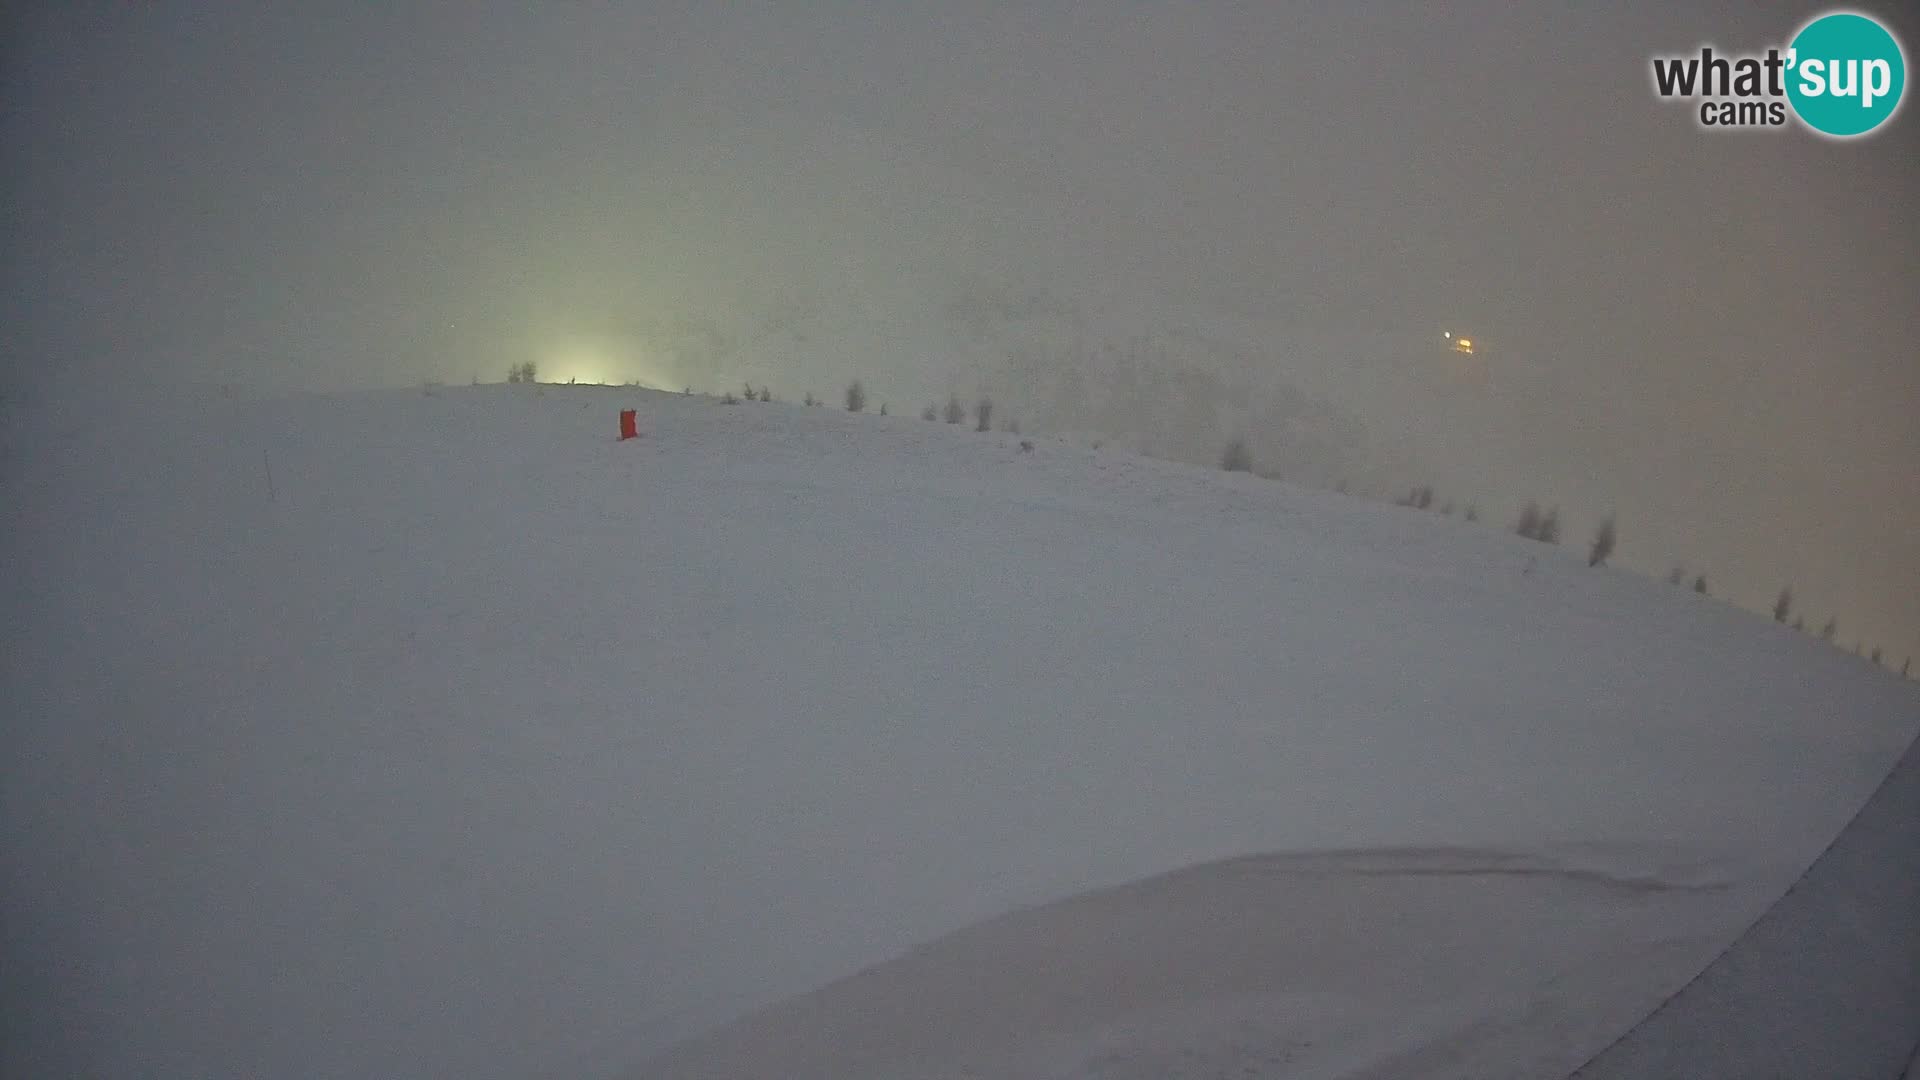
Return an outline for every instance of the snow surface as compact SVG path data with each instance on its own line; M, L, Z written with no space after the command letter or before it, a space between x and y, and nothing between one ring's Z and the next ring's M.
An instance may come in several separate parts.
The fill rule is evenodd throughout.
M1565 1077L1595 1045L1639 1019L1645 987L1683 980L1711 957L1711 928L1730 901L1731 883L1701 866L1628 874L1571 862L1459 848L1244 857L1205 865L993 919L684 1046L642 1072L657 1077L1016 1076L1127 1078L1277 1076L1311 1078L1458 1075L1519 1077Z
M3 1049L6 1075L578 1076L712 1071L710 1052L769 1074L795 1075L765 1032L900 987L899 1026L868 1023L867 1066L950 1076L973 1060L1061 1076L1167 1073L1152 1063L1293 1054L1282 1075L1445 1075L1461 1061L1575 1065L1670 993L1776 898L1855 812L1916 732L1916 686L1739 611L1478 526L1209 470L893 417L602 388L462 387L260 401L193 389L6 403L6 699ZM1012 988L1040 954L1108 983L1053 982L1018 1018L988 1011L961 1046L930 1032L930 998L968 970ZM615 442L617 408L639 408L643 439Z
M1920 744L1914 744L1862 810L1815 863L1754 926L1662 1007L1575 1074L1575 1080L1622 1080L1666 1076L1698 1080L1819 1077L1829 1080L1881 1080L1907 1070L1920 1038Z

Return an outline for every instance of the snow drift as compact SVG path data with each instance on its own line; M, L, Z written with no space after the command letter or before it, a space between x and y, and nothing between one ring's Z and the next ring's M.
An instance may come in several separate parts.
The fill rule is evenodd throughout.
M915 1044L909 1000L898 1036L929 1072L977 1057L1093 1075L1115 1031L1142 1016L1166 1037L1115 1060L1231 1038L1269 1049L1310 1027L1322 1073L1443 1058L1476 1030L1508 1061L1537 1061L1527 1022L1574 1049L1597 1050L1749 924L1831 841L1915 734L1914 686L1734 609L1479 527L1247 477L893 417L598 388L487 387L254 401L200 393L8 405L5 689L12 706L4 777L5 1071L10 1075L579 1076L685 1066L765 1030L754 1012L892 960L840 995L947 979L915 946L987 921L982 940L1060 949L1068 971L1106 970L1067 931L1082 910L1168 964L1129 990L1061 1010L1002 1047ZM1318 940L1284 973L1179 960L1183 940L1211 955L1296 956L1272 927L1312 927ZM941 955L1020 986L1013 967L952 944ZM621 407L638 408L641 438L615 442Z

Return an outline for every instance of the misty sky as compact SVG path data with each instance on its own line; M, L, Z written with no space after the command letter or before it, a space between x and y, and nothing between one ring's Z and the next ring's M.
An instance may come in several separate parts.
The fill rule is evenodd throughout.
M792 397L855 377L911 403L971 385L923 314L962 294L1059 295L1101 334L1147 317L1314 345L1321 389L1376 343L1427 340L1445 325L1481 334L1503 395L1473 403L1357 390L1347 403L1405 483L1432 482L1506 520L1529 494L1564 505L1576 543L1608 509L1620 513L1623 564L1658 575L1679 560L1706 571L1720 594L1760 607L1791 580L1814 623L1838 614L1842 639L1920 655L1920 132L1912 104L1868 141L1829 143L1797 129L1710 135L1650 90L1648 57L1712 44L1741 52L1781 44L1817 7L1744 3L1627 6L944 4L327 5L18 4L4 32L6 381L166 376L313 390L497 378L507 364L580 340L631 341L636 329L693 319L739 331L802 310L866 345L712 371L712 385L766 379ZM1913 57L1920 23L1869 5Z

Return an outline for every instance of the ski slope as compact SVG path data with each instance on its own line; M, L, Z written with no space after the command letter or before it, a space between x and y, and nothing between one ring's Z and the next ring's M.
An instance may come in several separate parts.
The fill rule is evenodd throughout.
M1577 1064L1658 1003L1766 908L1861 806L1920 726L1916 685L1732 608L1476 525L1211 470L908 419L598 387L485 386L257 400L199 389L48 390L5 405L7 752L3 768L5 987L0 1044L6 1075L383 1076L805 1075L964 1075L1215 1075L1229 1066L1292 1076L1536 1075ZM642 439L614 441L620 407L638 408Z

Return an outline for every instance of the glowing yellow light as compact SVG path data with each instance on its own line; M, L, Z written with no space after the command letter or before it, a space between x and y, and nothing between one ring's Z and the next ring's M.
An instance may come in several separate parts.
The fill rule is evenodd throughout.
M539 361L539 379L543 383L619 385L636 379L644 386L662 385L652 365L616 343L588 340L577 340L551 348Z

